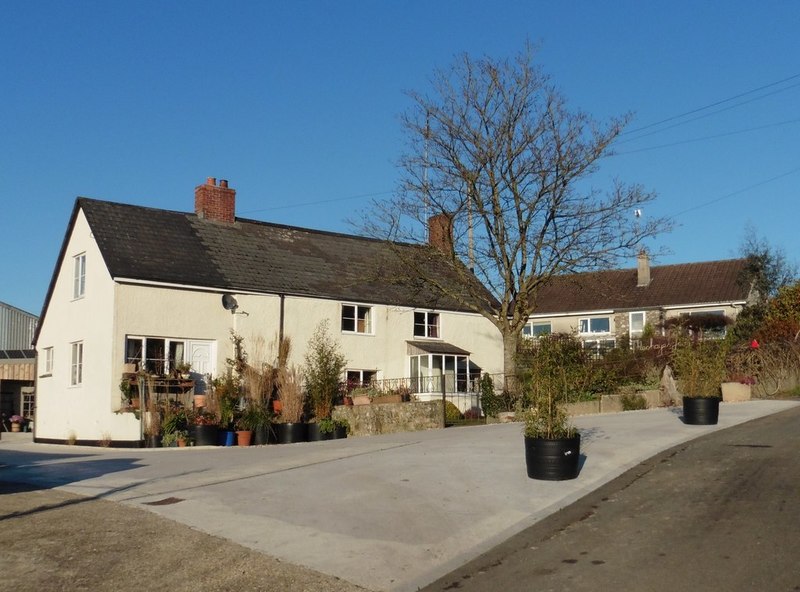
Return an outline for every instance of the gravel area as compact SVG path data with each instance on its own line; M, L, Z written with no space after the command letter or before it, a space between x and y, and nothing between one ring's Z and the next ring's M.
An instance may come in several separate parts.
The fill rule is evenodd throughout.
M202 533L144 510L102 500L81 497L56 490L32 488L23 484L0 482L0 589L18 592L47 590L51 592L88 590L97 591L139 592L143 590L266 591L307 592L315 591L348 592L365 592L363 587L255 552L230 541Z

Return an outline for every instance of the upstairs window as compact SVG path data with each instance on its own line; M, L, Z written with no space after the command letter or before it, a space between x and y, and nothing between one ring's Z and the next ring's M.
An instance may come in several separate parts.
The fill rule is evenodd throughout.
M551 322L547 321L539 322L529 321L523 328L522 335L529 338L539 337L544 335L548 335L552 333L552 329Z
M601 318L588 318L580 319L579 324L579 334L610 333L610 319L606 316Z
M414 312L414 336L419 337L436 338L440 338L440 332L439 325L440 317L439 313L431 312Z
M73 299L78 299L83 297L85 293L85 283L86 261L85 253L73 257Z
M44 349L44 375L51 375L53 370L53 347L49 347Z
M367 306L353 305L342 305L341 330L345 332L364 334L372 334L372 308Z

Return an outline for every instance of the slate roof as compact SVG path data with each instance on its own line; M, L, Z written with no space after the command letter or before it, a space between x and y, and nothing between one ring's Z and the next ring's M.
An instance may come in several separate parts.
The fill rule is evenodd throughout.
M746 258L659 266L650 266L651 283L645 287L637 287L637 268L591 272L556 277L538 292L534 315L555 314L601 310L645 309L673 306L742 302L747 300L750 290L740 279L746 264Z
M465 306L444 298L424 286L410 286L393 283L392 267L399 265L389 242L362 237L312 230L238 218L233 225L199 218L194 214L156 209L79 197L76 205L83 210L112 278L176 284L234 292L250 292L318 297L366 303L438 308L448 310L465 310ZM449 274L443 260L428 255L426 264L436 266L441 277ZM395 248L431 251L432 247L417 245L395 245Z

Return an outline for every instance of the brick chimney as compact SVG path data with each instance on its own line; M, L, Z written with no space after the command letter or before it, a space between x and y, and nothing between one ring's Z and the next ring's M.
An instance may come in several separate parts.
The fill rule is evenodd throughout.
M446 254L452 253L453 249L453 234L452 217L444 212L430 217L428 220L428 243Z
M208 177L205 184L195 187L195 212L198 217L231 224L235 221L235 190L228 187L228 180L220 179L218 186L216 178Z
M641 250L637 257L637 287L645 287L649 286L651 280L650 275L650 263L648 254L645 250Z

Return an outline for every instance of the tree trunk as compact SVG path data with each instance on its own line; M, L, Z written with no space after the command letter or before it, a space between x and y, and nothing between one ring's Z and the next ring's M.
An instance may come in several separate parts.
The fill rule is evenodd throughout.
M518 390L518 384L516 367L517 365L517 355L518 345L520 337L518 333L509 330L505 327L502 331L504 354L504 386L507 391L516 394Z

